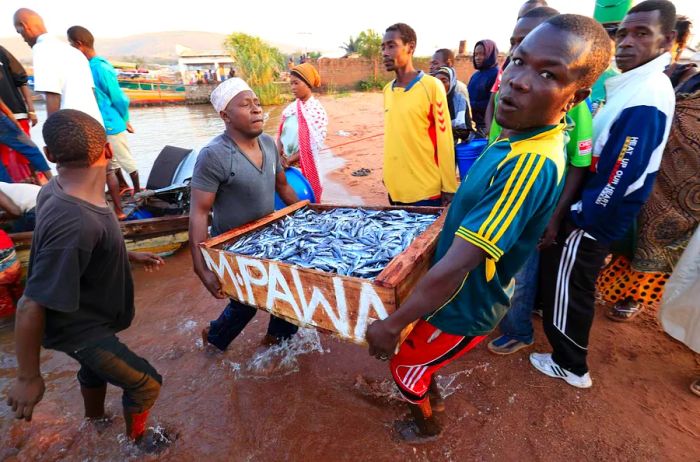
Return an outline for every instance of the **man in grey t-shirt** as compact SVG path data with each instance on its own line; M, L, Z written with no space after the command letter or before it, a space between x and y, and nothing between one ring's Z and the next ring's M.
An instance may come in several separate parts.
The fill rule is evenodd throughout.
M288 183L279 159L274 141L269 135L263 134L263 112L257 97L241 78L233 78L226 81L214 90L211 97L212 103L225 123L225 132L216 137L201 150L196 163L191 184L192 190L189 233L194 270L210 293L217 299L226 298L214 273L207 268L197 244L207 239L208 213L213 210L212 235L216 235L260 218L274 210L274 195L276 191L287 205L298 201L297 195ZM203 331L203 340L224 351L258 311L254 308L231 299L221 315ZM264 343L271 343L291 337L297 330L296 326L272 315Z

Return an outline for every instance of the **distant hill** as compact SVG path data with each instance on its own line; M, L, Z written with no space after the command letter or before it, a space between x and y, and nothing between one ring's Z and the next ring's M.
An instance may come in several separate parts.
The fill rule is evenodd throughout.
M120 38L96 38L95 46L99 54L111 58L137 57L150 58L156 58L160 60L177 60L175 49L177 44L190 48L196 51L215 50L223 50L223 44L226 34L208 32L186 31L166 31L133 35ZM0 38L0 44L6 48L20 60L27 63L31 62L31 48L18 36L13 37ZM277 47L284 53L290 53L299 48L281 44L269 43Z

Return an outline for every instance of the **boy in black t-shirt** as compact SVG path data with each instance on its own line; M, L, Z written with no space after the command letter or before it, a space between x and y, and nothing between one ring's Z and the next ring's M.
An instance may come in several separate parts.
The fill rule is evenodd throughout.
M159 268L164 260L153 254L128 252L117 221L105 199L106 168L112 155L102 125L87 114L74 110L61 110L52 115L43 126L43 136L47 145L45 151L50 161L57 163L58 175L40 191L36 207L36 226L33 237L26 291L18 304L15 332L18 366L17 379L9 394L8 401L18 419L31 420L34 407L43 397L44 384L40 371L40 346L65 352L79 362L81 367L77 375L85 405L85 417L97 420L104 417L104 404L107 382L124 389L122 401L127 435L137 442L147 443L150 439L144 438L146 421L150 410L159 394L162 378L148 362L135 354L119 341L115 334L129 326L134 316L134 293L129 261L143 264L148 271Z

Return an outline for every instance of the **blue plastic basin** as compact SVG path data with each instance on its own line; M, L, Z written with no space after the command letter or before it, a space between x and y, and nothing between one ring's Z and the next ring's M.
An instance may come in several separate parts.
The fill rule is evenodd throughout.
M476 160L486 147L488 140L486 139L477 138L468 143L460 143L455 146L456 156L456 160L459 168L460 180L463 181L469 170Z
M308 200L312 203L316 202L315 196L310 183L303 175L299 169L292 167L285 169L286 178L288 182L297 195L300 200ZM276 192L275 195L275 211L286 207L286 205Z

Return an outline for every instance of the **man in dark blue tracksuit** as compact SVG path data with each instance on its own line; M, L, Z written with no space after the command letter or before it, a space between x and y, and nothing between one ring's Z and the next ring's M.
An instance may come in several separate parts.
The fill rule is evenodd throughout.
M531 364L543 374L564 380L574 387L589 388L592 384L586 361L589 335L594 315L595 279L610 249L610 244L623 238L631 226L652 188L668 136L675 105L675 97L670 80L662 73L670 61L669 51L675 36L675 7L668 0L647 0L631 9L619 27L616 38L616 62L622 73L606 81L607 102L593 120L593 154L592 171L560 234L557 244L541 253L540 294L544 309L544 327L553 353L533 353L530 357Z

